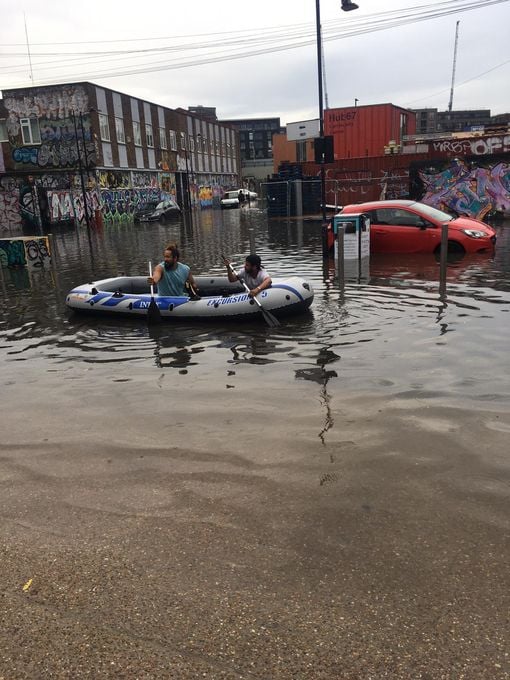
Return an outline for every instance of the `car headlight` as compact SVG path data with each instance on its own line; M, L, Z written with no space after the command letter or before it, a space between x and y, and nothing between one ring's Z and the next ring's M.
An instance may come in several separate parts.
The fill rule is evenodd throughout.
M474 238L483 238L487 236L487 234L483 231L471 229L462 229L461 231L467 235Z

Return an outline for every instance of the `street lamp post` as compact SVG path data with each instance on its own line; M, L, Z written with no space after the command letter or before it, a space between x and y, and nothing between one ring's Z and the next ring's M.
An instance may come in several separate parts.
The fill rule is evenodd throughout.
M324 260L329 257L328 240L326 198L325 171L325 149L324 126L323 84L322 67L322 46L321 29L320 6L320 0L315 0L316 8L316 27L317 49L318 83L319 111L320 163L321 198L322 214L322 249ZM349 0L341 0L341 7L343 11L350 11L358 8L358 5Z

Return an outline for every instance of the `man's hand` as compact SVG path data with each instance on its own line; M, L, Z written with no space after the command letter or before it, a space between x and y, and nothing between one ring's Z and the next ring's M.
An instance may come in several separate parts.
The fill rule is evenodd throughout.
M249 296L253 298L254 297L262 291L259 290L261 289L257 287L255 288L250 290L248 294Z
M155 285L155 282L153 277L148 277L147 279L147 283L150 285Z
M230 264L231 266L231 262L228 258L224 257L223 256L223 261L226 267L229 268Z

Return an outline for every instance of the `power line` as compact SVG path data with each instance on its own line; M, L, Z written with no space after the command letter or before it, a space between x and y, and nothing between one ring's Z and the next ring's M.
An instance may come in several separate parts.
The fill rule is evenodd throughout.
M246 37L252 30L210 35L227 35L234 36L229 40L214 39L208 42L192 43L154 48L130 50L119 50L99 52L67 53L40 53L38 57L75 55L76 66L96 65L90 59L103 59L107 56L113 61L137 56L136 66L128 63L124 67L112 65L112 70L88 71L71 75L72 80L84 80L117 77L184 68L212 63L223 62L305 47L315 42L315 32L309 24L298 24L290 27L274 27L272 31L263 34L257 33L251 38ZM449 0L430 5L424 10L423 6L408 8L398 13L394 10L369 16L361 20L348 22L337 20L325 24L324 41L327 42L402 26L501 3L509 0ZM192 51L206 51L206 58L199 55L182 56L173 60L147 62L140 68L140 57L157 57L166 53ZM64 74L58 78L38 79L39 84L48 84L58 82L67 78ZM221 46L222 50L211 53L210 50ZM55 62L37 62L38 67L44 64L51 64ZM11 66L10 72L15 73Z

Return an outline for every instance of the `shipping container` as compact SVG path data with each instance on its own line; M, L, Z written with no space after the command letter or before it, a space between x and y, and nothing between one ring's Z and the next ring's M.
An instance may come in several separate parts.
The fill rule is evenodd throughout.
M409 110L388 103L375 105L330 109L324 111L324 129L325 135L332 135L334 139L334 151L335 161L350 158L381 156L399 151L404 135L411 135L415 133L416 127L416 118L415 113Z

